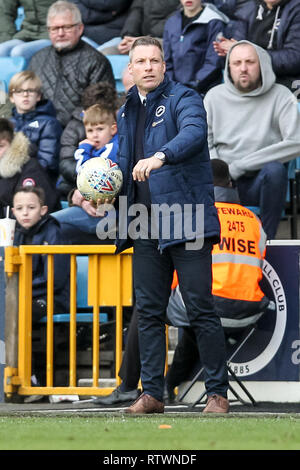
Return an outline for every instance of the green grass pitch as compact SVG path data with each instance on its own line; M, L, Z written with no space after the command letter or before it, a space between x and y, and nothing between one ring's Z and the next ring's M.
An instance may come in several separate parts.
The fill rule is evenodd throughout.
M244 416L240 417L232 416L215 416L201 417L195 414L187 415L172 415L126 416L112 413L108 415L48 416L31 415L27 416L0 416L0 450L155 450L300 450L300 419L295 415L264 417Z

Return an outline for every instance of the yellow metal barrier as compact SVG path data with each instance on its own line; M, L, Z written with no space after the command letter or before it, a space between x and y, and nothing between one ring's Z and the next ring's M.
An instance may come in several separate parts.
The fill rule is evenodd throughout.
M42 394L46 395L57 394L100 395L109 393L114 389L110 387L99 388L99 338L100 334L99 315L99 307L108 306L115 307L116 315L116 357L115 372L116 384L121 383L118 374L122 358L122 339L123 307L132 305L132 250L127 250L115 256L115 247L110 245L100 246L96 245L48 246L35 246L7 247L5 253L5 270L8 276L19 272L19 312L18 345L18 368L6 366L4 392L8 395L16 391L21 395ZM54 294L54 254L70 254L70 332L69 355L69 386L53 386L54 354L54 336L53 316ZM33 254L42 254L48 256L47 301L46 367L46 386L36 387L31 387L32 331L32 258ZM88 304L93 307L93 334L92 345L93 349L92 368L93 385L89 387L82 387L76 386L76 255L89 255L88 278Z

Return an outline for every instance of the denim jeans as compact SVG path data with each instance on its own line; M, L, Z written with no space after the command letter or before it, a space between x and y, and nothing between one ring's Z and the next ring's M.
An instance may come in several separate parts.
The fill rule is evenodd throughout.
M266 234L268 239L274 239L277 231L278 227L285 205L287 190L287 186L288 180L286 167L281 162L271 162L264 165L261 170L257 172L252 176L244 176L239 178L236 182L240 199L242 204L248 206L260 206L260 216L263 228Z
M19 56L23 56L28 63L32 56L41 49L50 45L51 45L51 41L47 39L44 39L26 42L18 39L11 39L13 40L6 41L0 44L0 56L12 56L10 57Z

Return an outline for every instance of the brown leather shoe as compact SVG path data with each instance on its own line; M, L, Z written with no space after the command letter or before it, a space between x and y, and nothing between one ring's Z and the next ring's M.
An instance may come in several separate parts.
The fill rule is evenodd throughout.
M208 396L208 398L206 406L203 411L203 413L228 413L229 411L229 401L225 398L222 396L215 394Z
M164 413L164 403L157 400L149 394L143 393L140 396L129 408L125 409L125 413L137 414L160 413Z

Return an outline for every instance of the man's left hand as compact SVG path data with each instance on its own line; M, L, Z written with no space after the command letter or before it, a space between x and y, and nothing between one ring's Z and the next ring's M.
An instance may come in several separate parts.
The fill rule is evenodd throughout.
M161 168L163 165L163 161L162 161L156 157L153 156L148 158L139 160L138 162L133 169L132 173L134 181L138 181L140 182L144 181L149 178L150 172L153 170Z

